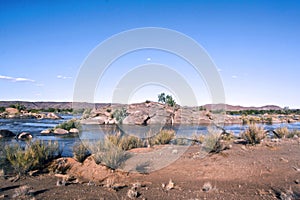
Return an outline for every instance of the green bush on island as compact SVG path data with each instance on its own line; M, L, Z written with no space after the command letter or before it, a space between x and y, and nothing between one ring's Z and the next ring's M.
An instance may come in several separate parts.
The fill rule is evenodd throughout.
M43 141L38 140L36 141L31 143L27 143L25 147L20 146L20 144L15 144L7 145L5 148L5 154L6 158L17 173L21 175L26 173L31 170L42 169L48 163L56 158L60 157L62 152L59 146L57 141L53 142L51 141L47 142L43 142Z
M71 120L66 121L56 126L55 128L59 128L64 129L68 131L73 128L80 129L80 123L79 121L75 119L71 119Z
M5 112L5 107L0 107L0 112Z
M256 124L251 124L241 135L242 137L247 143L252 145L259 144L261 141L265 136L265 131L263 127L255 125Z
M22 110L26 110L26 107L23 105L19 103L15 104L12 104L8 107L13 108L15 108L20 111Z

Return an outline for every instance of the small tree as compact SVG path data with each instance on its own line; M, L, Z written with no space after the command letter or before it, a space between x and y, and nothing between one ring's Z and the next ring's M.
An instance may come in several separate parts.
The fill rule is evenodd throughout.
M167 95L166 98L166 104L167 104L172 107L173 107L177 104L176 103L172 96L171 95Z
M165 103L166 103L166 98L165 93L162 93L158 95L158 102Z
M165 93L162 93L158 95L158 102L160 102L168 105L173 107L174 105L175 107L176 103L172 96L170 95L165 95Z

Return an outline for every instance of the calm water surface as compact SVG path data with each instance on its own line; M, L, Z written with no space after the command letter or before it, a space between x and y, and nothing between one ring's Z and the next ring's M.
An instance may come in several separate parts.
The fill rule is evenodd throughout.
M45 129L52 128L61 123L67 120L74 118L78 118L80 116L62 115L63 119L58 120L46 119L0 119L0 129L7 129L17 134L24 131L31 133L35 139L39 139L45 141L58 141L63 148L63 156L72 156L72 147L74 143L81 140L99 139L103 138L106 134L110 134L114 133L119 130L117 126L113 125L86 125L82 126L82 132L78 135L65 136L53 135L42 135L40 132ZM165 127L167 128L171 128L176 131L176 135L189 138L194 134L205 134L207 131L207 126L193 125L180 125L182 126ZM155 133L162 127L128 126L121 126L120 129L129 134L137 136L143 138L155 135ZM300 122L289 124L284 124L262 125L267 129L275 129L281 126L286 126L290 129L296 129L300 130ZM232 131L235 135L239 135L247 126L241 125L228 125L224 127L227 131ZM16 141L15 139L12 139L12 143Z

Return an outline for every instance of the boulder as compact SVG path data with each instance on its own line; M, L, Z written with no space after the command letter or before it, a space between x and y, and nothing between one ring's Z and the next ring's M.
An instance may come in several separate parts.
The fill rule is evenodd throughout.
M150 119L150 118L147 112L143 110L138 110L130 114L124 119L122 123L124 124L133 125L148 125L146 124L148 119Z
M15 134L12 132L8 130L3 129L5 130L0 130L0 138L10 138L15 137Z
M27 140L32 139L33 136L28 132L23 132L17 135L17 139L22 140Z
M98 121L98 124L105 124L106 120L107 122L107 117L105 116L96 116L98 117L94 117L93 119Z
M58 128L54 130L54 134L63 135L67 134L70 132L66 130L61 128Z
M6 108L5 111L9 114L15 114L19 113L19 110L15 108Z
M52 119L60 119L62 118L58 115L54 113L48 113L47 116L47 118Z
M106 124L117 124L117 123L115 119L108 119Z
M50 134L51 132L51 130L50 129L46 129L42 131L41 130L41 134Z
M79 133L79 130L77 128L73 128L69 130L69 132L75 134Z

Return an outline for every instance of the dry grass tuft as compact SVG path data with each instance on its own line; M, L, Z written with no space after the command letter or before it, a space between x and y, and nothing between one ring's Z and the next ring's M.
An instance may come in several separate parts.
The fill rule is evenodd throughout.
M285 138L289 133L289 131L287 127L281 127L276 129L275 128L275 132L278 134L279 138Z
M247 143L252 145L259 144L261 141L265 136L265 130L260 126L255 125L257 124L252 124L242 133L242 137Z

